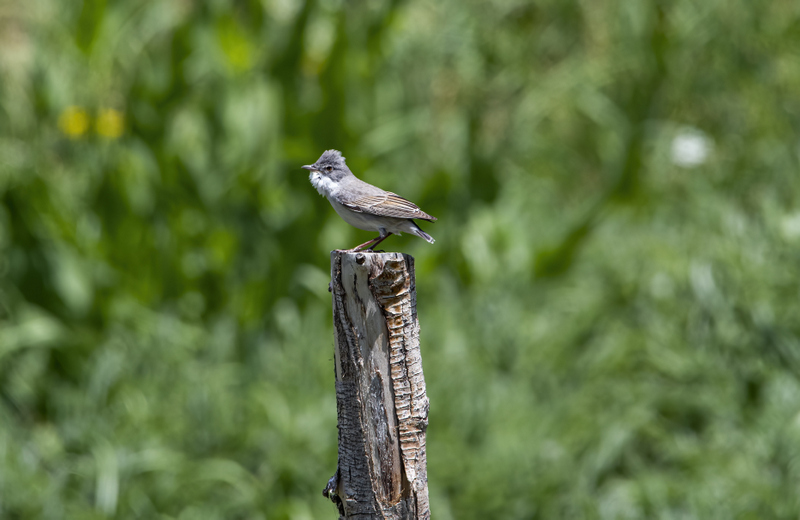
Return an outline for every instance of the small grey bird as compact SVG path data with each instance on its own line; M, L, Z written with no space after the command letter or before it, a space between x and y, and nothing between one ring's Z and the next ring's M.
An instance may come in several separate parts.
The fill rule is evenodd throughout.
M379 232L379 236L349 250L358 251L369 245L368 252L392 234L401 235L401 232L407 232L422 238L432 244L435 240L416 225L414 218L434 222L436 218L424 212L413 203L393 193L382 190L355 177L345 163L345 159L338 150L326 150L314 164L301 167L310 171L309 179L318 192L327 198L335 210L348 224L363 230Z

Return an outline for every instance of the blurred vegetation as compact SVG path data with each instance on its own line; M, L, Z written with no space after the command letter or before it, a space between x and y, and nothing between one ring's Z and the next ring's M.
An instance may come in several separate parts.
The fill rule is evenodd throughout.
M412 237L390 238L385 247L415 254L424 362L431 407L427 454L434 519L541 518L797 518L800 513L800 83L800 2L739 0L603 1L321 0L106 1L0 0L0 518L333 519L336 509L320 495L336 464L336 425L328 280L329 252L371 238L341 221L299 170L329 148L340 148L359 177L410 198L441 220L425 228L438 240L434 246Z

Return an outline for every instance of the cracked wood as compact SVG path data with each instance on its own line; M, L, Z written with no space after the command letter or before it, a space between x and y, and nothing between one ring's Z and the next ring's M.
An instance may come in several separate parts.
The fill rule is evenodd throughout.
M337 408L339 435L339 457L337 470L323 492L338 506L340 518L379 519L430 519L427 484L425 433L428 421L428 407L419 344L419 325L416 313L416 294L413 257L397 253L352 253L334 250L331 255Z

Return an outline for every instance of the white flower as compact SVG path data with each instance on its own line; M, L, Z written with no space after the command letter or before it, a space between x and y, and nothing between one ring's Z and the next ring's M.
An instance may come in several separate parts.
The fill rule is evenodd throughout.
M671 144L671 159L673 163L679 166L689 168L698 166L706 162L712 145L711 140L703 133L696 129L681 130L682 131L676 135Z

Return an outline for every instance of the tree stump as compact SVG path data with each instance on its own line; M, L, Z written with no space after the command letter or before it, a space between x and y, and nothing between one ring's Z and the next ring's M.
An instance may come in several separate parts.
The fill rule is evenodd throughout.
M338 469L322 493L337 505L341 519L430 519L427 483L425 434L428 422L429 402L427 398L420 353L413 257L398 253L347 252L338 250L331 253L331 285L335 334L335 364L338 428Z

